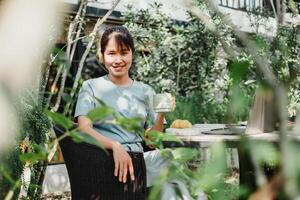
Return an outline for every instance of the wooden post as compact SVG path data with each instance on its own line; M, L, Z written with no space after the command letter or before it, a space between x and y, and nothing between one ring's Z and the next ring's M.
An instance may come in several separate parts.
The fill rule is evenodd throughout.
M250 111L250 114L247 127L246 130L246 134L255 134L260 133L271 132L275 130L276 124L278 118L277 117L275 99L273 92L269 89L262 89L258 91L257 90L255 98L254 103Z

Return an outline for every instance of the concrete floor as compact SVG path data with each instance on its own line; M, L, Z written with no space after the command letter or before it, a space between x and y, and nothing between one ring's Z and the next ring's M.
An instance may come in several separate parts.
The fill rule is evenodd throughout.
M70 191L70 186L69 179L67 171L65 164L54 164L52 165L48 165L46 171L44 180L43 185L43 194L49 193L64 192Z

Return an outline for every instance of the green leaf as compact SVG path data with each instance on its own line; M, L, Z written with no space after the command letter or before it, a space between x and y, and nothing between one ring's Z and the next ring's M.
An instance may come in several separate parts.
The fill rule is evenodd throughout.
M63 115L59 113L53 112L46 110L45 109L45 113L51 118L53 122L60 125L66 129L67 130L72 129L73 127L73 122L69 119Z
M269 143L263 142L251 142L250 140L251 144L251 150L252 150L254 154L254 158L255 158L257 162L262 164L266 163L269 165L274 166L278 164L279 162L279 153L273 145Z
M216 143L210 148L211 150L212 159L206 162L205 166L201 168L198 168L196 174L194 175L198 176L196 178L198 181L199 186L203 188L205 190L214 188L218 188L218 186L221 182L222 181L225 174L226 168L226 161L225 146L221 143Z
M35 144L33 144L33 152L31 152L20 155L20 160L23 162L30 161L28 162L33 162L43 160L47 160L48 153L47 149L39 145Z
M163 133L161 137L162 139L162 141L169 141L180 142L178 143L183 144L183 141L174 135L167 134Z
M230 76L235 84L239 83L240 81L244 79L249 72L250 62L247 60L233 60L235 61L231 61L228 63L228 67L230 72Z
M248 108L248 101L247 103L248 98L246 97L244 92L242 90L238 85L234 85L231 91L232 93L231 97L231 101L229 105L230 107L230 111L236 115L240 115L244 110Z
M36 153L27 153L20 155L20 160L23 162L30 161L28 162L33 162L38 161L47 160L47 155L44 154L40 152Z
M88 112L87 116L93 121L99 121L103 119L108 116L112 115L114 112L115 111L111 108L106 106L100 106L102 107L98 107L94 109L89 112Z
M198 154L198 151L196 149L186 148L177 148L170 152L172 153L174 159L182 161L187 161L195 159L195 158Z
M173 142L177 142L181 144L183 144L182 140L181 140L174 135L166 134L158 131L154 131L152 130L147 132L147 136L151 139L147 139L146 142L146 144L150 145L154 145L160 148L163 148L163 143L164 141Z
M83 142L97 146L104 150L105 150L104 146L98 141L93 137L88 134L84 133L74 130L73 129L70 133L69 131L69 136L71 137L74 142L79 143Z
M290 0L288 1L288 5L289 9L294 13L292 14L297 14L298 11L297 6L294 0Z
M133 132L137 134L142 133L140 132L144 131L143 127L141 125L142 119L138 117L132 118L128 118L117 116L115 116L116 122L119 125L123 128L131 132Z

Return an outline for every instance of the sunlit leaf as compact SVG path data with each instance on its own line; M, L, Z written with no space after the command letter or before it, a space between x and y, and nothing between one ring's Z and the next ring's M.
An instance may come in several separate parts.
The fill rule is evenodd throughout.
M289 9L294 13L292 14L297 14L298 12L297 6L295 1L293 0L288 0L288 5Z
M188 161L194 159L198 154L198 150L189 148L176 148L172 151L171 151L174 158L174 159L182 161Z
M87 116L93 121L98 121L102 120L107 117L113 114L114 112L114 110L112 108L104 106L100 106L102 107L98 107L88 112Z
M51 118L53 122L60 125L66 129L68 130L72 128L73 128L73 122L62 114L45 110L46 114Z
M278 164L279 160L279 156L278 151L271 143L263 142L251 142L250 140L251 144L251 151L253 151L254 155L254 157L258 163L262 164L266 163L271 166L275 166Z
M179 139L179 138L174 135L162 133L163 132L155 131L151 130L146 133L147 137L146 138L146 144L151 145L153 145L160 148L163 148L163 142L173 142L181 144L183 144L183 141Z

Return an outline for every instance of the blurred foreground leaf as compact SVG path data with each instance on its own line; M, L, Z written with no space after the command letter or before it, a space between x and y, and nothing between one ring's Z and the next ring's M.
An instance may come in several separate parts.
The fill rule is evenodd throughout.
M149 145L153 145L161 149L164 147L163 142L176 142L183 145L183 141L181 140L177 137L175 135L167 134L157 131L151 131L153 130L146 132L146 144Z
M198 155L198 151L197 149L185 148L176 148L170 152L172 153L174 159L181 162L183 161L184 162L189 161L193 159Z
M103 145L93 137L88 134L84 133L74 130L73 129L70 133L69 131L69 136L71 137L74 142L79 143L83 142L97 146L103 149L105 149Z
M48 149L40 145L34 144L32 144L33 149L32 152L30 152L20 155L20 160L25 163L28 162L33 163L37 161L40 161L47 160L48 153Z
M45 110L45 112L48 116L49 117L50 117L53 122L60 125L66 129L67 130L69 130L73 128L73 122L65 116L62 114L54 112L48 111L50 110Z
M251 150L252 150L254 154L254 158L255 158L257 163L262 164L267 164L270 166L274 166L279 164L279 153L275 146L270 143L265 142L249 141L251 146Z
M131 132L134 132L136 134L142 134L142 133L144 130L141 125L142 119L138 117L132 118L127 118L118 116L114 116L117 124L121 126L123 128Z
M235 61L231 61L228 63L228 67L230 72L230 76L233 81L233 84L237 84L241 81L246 78L246 77L249 72L250 62L247 60L233 60Z
M94 122L95 121L99 121L103 119L108 116L112 115L114 112L115 111L111 108L106 106L100 106L102 107L98 107L90 111L87 116Z
M226 160L225 147L222 143L214 144L211 148L212 159L208 161L207 162L203 167L198 168L195 174L195 179L198 183L192 189L195 194L197 193L198 188L202 188L207 194L211 195L211 199L226 199L226 193L228 189L226 184L225 183L225 177L227 173L226 168L227 170L227 164Z

